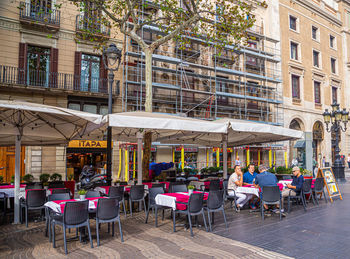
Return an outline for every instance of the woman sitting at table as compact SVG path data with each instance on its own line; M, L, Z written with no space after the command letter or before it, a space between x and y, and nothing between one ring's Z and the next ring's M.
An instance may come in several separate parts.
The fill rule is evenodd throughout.
M228 181L228 195L231 196L236 196L237 200L237 211L240 211L240 208L242 208L246 202L250 200L252 196L252 194L248 194L240 193L237 192L237 188L242 186L243 182L243 174L239 165L235 165L234 169L234 173L232 174L231 175Z

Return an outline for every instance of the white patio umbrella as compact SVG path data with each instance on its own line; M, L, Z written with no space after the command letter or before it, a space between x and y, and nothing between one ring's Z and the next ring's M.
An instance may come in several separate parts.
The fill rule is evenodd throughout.
M286 128L279 126L275 126L268 124L240 120L227 118L225 118L212 121L213 125L217 125L221 128L222 126L227 127L227 133L222 135L218 134L213 134L209 132L199 134L194 132L190 134L179 133L169 136L158 138L158 141L165 143L176 143L180 144L184 143L191 144L199 144L209 146L218 146L223 145L223 163L224 177L227 177L227 146L236 146L258 144L275 142L288 140L299 139L303 137L303 132Z
M133 141L137 140L138 146L138 168L142 168L141 154L142 144L142 133L144 130L148 130L152 131L152 141L158 141L158 139L167 139L177 135L195 137L198 135L207 134L217 134L219 135L226 134L228 129L227 125L223 124L216 124L208 121L160 113L140 112L125 112L123 113L116 113L108 115L108 122L109 126L113 127L113 137L119 140L126 141ZM138 170L138 183L141 184L142 180L142 175L141 170Z
M19 223L19 201L20 179L20 149L21 145L34 145L34 146L67 144L71 139L78 139L101 127L104 123L104 118L100 115L92 114L63 108L33 103L17 101L0 100L0 145L4 146L16 144L15 157L15 209L14 222ZM103 136L102 131L100 134L94 133L94 136Z

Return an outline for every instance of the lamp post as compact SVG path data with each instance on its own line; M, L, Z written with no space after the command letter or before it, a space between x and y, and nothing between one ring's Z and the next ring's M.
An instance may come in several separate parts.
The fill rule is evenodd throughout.
M105 68L109 71L108 76L109 89L108 108L108 114L112 114L112 98L113 88L114 76L114 72L118 70L121 62L122 53L120 49L117 48L115 44L111 43L108 48L103 50L103 61ZM112 128L108 126L107 131L107 182L111 185L112 167ZM116 93L119 94L119 80L116 87Z
M327 108L323 114L324 120L326 127L327 132L334 132L336 137L335 140L335 160L333 163L333 169L334 175L336 179L341 181L345 181L344 166L340 158L340 154L339 141L341 131L345 132L347 129L347 123L349 119L349 112L345 108L341 111L338 104L333 102L331 113ZM331 123L330 128L328 127Z

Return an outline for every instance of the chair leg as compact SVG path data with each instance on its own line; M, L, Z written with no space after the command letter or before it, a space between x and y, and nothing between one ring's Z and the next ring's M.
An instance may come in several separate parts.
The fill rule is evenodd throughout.
M165 210L163 208L162 213L162 220L164 220L164 218Z
M89 241L90 239L91 248L93 248L93 243L91 233L89 221L88 219L87 229L88 227Z
M48 210L49 209L45 208L46 223L45 224L45 237L47 237L48 236L49 224Z
M301 197L301 201L303 205L304 209L305 212L306 210L306 204L305 197L302 193Z
M67 247L66 233L66 229L64 225L63 227L63 231L64 239L64 246L65 254L68 254Z
M316 201L316 204L319 205L317 193L316 191L314 196Z
M290 196L288 196L288 214L290 211Z
M108 228L107 232L110 233L110 223L108 223Z
M150 208L148 207L146 214L145 224L147 224L148 220L149 212Z
M146 214L146 203L144 198L143 200L144 210Z
M282 203L280 198L279 208L280 220L282 220L282 211L281 213Z
M212 232L212 227L210 214L210 210L208 208L207 212L208 216L209 227L209 231Z
M97 246L100 246L99 229L99 222L97 218L96 220L96 232L97 242Z
M121 223L120 218L118 218L119 228L121 238L121 242L124 242L122 231Z
M313 193L311 191L312 202L313 200L313 205L317 205L315 203L315 199Z
M262 200L261 201L261 215L263 221L264 219L264 204Z
M190 228L191 236L193 237L192 225L191 216L192 215L188 214L188 219Z
M132 202L130 198L129 200L130 214L132 217Z
M122 201L123 207L125 218L127 217L126 211L125 200L123 199Z
M202 209L202 214L205 227L206 231L207 232L208 232L207 223L206 225L206 220L204 212L204 209Z
M26 227L28 227L28 209L26 205L25 210L25 219Z
M224 221L225 223L226 228L228 228L228 226L225 213L224 206L222 208Z
M155 226L158 227L157 217L158 218L157 216L158 214L158 209L159 208L155 207Z
M114 238L115 228L114 230L114 225L115 225L113 221L112 223L112 235Z
M323 192L324 198L326 203L328 203L324 189Z
M53 248L56 248L55 243L55 224L53 223L51 223L52 231L52 238Z
M176 232L176 228L175 219L175 214L176 214L174 210L172 211L173 217L173 232Z

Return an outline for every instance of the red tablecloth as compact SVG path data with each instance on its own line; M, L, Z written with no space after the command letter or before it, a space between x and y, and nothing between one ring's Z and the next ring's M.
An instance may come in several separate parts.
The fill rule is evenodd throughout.
M60 207L60 211L63 215L65 207L65 206L67 202L80 201L75 199L74 199L71 199L67 200L61 200L51 201L59 205ZM93 202L93 206L92 207L89 203L89 209L92 209L97 207L97 205L98 199L105 198L107 197L95 197L93 198L87 198L85 199L90 201L88 202Z
M177 202L182 202L187 203L189 201L189 197L188 193L164 193L166 194L161 194L164 195L174 197L175 197ZM186 210L186 207L188 207L184 204L176 204L176 209L181 210ZM204 193L204 200L207 200L208 198L208 193ZM193 193L202 193L200 192L194 191Z
M65 188L71 189L70 190L71 193L74 197L75 189L75 181L64 181Z

